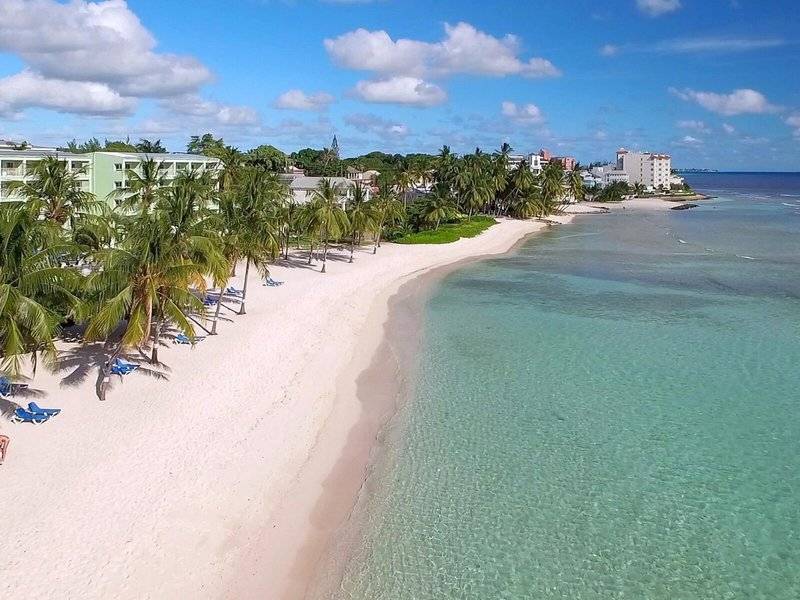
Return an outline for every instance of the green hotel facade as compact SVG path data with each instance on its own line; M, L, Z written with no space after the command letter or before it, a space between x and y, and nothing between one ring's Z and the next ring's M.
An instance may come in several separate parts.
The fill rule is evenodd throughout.
M82 190L92 193L99 199L114 203L112 192L126 187L129 170L137 171L145 158L152 158L161 163L168 180L172 180L181 173L193 170L217 170L220 165L220 160L200 155L175 153L153 154L114 152L97 152L82 154L75 154L43 148L19 149L0 147L0 201L16 201L20 198L8 189L8 182L25 180L31 176L32 168L36 163L46 157L53 156L66 163L68 169L75 171Z

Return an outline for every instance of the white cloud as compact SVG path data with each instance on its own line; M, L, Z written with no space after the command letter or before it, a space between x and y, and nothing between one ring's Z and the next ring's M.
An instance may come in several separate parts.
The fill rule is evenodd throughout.
M662 41L647 46L646 48L653 51L667 53L721 53L744 52L768 48L780 47L786 44L785 40L778 38L741 38L719 37L700 37L696 38L682 38Z
M794 135L800 138L800 113L793 113L785 119L786 124L787 124L794 129Z
M229 105L207 100L195 95L188 95L163 101L162 106L173 113L197 118L214 125L229 126L256 125L259 121L259 116L253 108L246 106Z
M366 102L377 103L388 103L410 105L425 107L441 104L447 100L447 94L443 89L436 85L415 77L398 76L383 80L363 81L358 82L354 91L357 96Z
M681 142L686 145L694 145L703 144L702 140L699 139L690 135L687 135L682 138Z
M443 41L432 43L408 39L393 40L386 31L371 31L360 29L346 33L334 39L326 39L323 44L334 63L342 67L386 74L422 77L438 77L456 74L465 74L499 76L518 75L528 77L554 77L560 75L560 71L549 61L543 58L531 58L525 61L519 57L521 49L519 39L512 35L496 38L479 30L467 23L461 22L455 25L445 24L445 36Z
M730 135L734 134L736 131L735 127L727 123L722 123L722 127L725 132Z
M710 129L703 121L697 120L681 120L677 122L677 126L680 128L694 131L705 134L710 133Z
M78 114L91 114L103 116L117 116L132 113L136 104L133 99L123 97L105 84L90 82L72 82L55 79L48 79L36 73L26 70L20 73L0 79L0 115L14 115L28 107L37 107Z
M366 114L353 114L344 117L345 123L364 133L373 133L384 139L390 139L405 138L409 133L409 127L405 124L387 120L379 116Z
M618 54L620 50L618 46L611 44L605 44L600 48L599 52L602 56L609 57L614 56Z
M512 120L519 123L531 125L536 125L544 123L545 119L543 114L537 105L531 104L518 105L514 102L504 101L501 106L502 115Z
M285 92L278 97L275 101L274 106L279 109L313 111L318 111L325 110L334 100L333 96L324 92L319 92L312 94L307 94L301 90L297 89L293 89Z
M636 4L639 10L649 16L654 17L676 11L682 6L680 0L636 0Z
M681 99L694 102L710 111L727 116L749 113L756 114L778 112L780 108L770 103L762 93L751 89L737 89L728 94L721 94L710 92L696 91L688 88L681 90L670 87L669 91Z
M127 114L136 110L138 98L150 98L164 100L172 98L195 99L201 87L213 79L210 70L194 57L158 52L156 39L123 0L72 0L66 3L53 0L1 0L0 5L0 51L18 56L26 66L23 71L4 80L0 94L5 111L21 112L28 107L42 107L63 112L101 116ZM250 108L216 105L214 111L207 107L216 122L243 122L251 120L254 113Z

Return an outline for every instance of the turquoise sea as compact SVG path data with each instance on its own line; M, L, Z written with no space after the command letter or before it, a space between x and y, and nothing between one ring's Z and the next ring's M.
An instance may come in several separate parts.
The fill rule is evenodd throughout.
M689 182L719 198L691 211L633 212L587 217L528 240L518 253L470 265L453 273L438 285L424 312L424 334L416 391L392 422L384 452L369 481L368 492L352 526L343 577L332 597L347 599L793 599L800 598L800 174L717 174L688 176Z

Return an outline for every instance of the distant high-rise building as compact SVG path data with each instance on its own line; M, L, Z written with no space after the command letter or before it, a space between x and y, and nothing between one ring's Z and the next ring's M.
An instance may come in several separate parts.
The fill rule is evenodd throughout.
M628 176L630 184L641 184L648 188L669 188L672 182L671 167L671 156L664 154L659 154L648 152L630 152L622 147L617 153L617 170L625 172Z

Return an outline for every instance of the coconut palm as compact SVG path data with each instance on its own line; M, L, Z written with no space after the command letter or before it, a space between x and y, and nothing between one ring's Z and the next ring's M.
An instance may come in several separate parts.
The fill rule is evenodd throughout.
M82 169L69 169L66 162L55 156L42 157L29 171L30 178L25 181L11 181L6 184L9 191L17 193L28 203L37 210L42 217L63 226L79 212L91 208L96 202L94 195L83 190L78 176L86 172Z
M264 277L269 274L268 263L276 259L280 252L280 222L278 216L281 206L288 196L288 188L278 178L276 174L257 167L243 167L233 187L234 207L237 213L234 223L239 259L244 258L246 262L242 294L242 300L238 314L246 314L245 302L247 294L250 266L254 266Z
M219 174L219 186L222 191L226 190L233 186L237 176L244 163L244 156L239 149L231 146L224 146L213 154L222 162L221 170Z
M366 232L374 231L377 225L376 220L376 214L372 205L367 202L367 190L360 182L356 182L353 188L353 193L347 207L347 214L350 226L351 240L350 255L349 262L352 263L354 259L354 249L357 243L360 242L361 236Z
M110 195L121 207L138 211L148 211L155 202L158 191L168 185L168 170L161 161L157 161L151 157L147 157L139 163L138 168L130 168L126 170L126 177L127 185L123 188L112 191Z
M373 201L376 224L376 233L373 250L373 254L377 254L377 250L380 246L384 226L390 226L402 221L406 218L406 210L404 204L398 200L396 195L391 185L383 185L379 190L378 194Z
M582 176L577 168L577 167L566 175L566 185L569 195L577 202L583 201L585 197L585 190Z
M430 224L434 224L434 230L438 229L442 220L446 220L454 217L457 212L452 194L448 186L442 183L436 183L430 193L425 196L422 212L422 217L424 221Z
M553 212L561 203L564 196L564 173L563 168L560 163L552 162L544 168L541 178L541 196L547 212Z
M38 207L11 203L0 204L0 328L0 369L7 374L17 377L21 372L24 357L31 356L34 372L40 355L48 365L53 365L58 357L53 340L63 319L78 315L81 304L76 294L82 282L80 276L74 269L61 267L60 261L65 252L71 251L70 244L61 240L61 228L52 222L40 220Z
M327 253L330 240L339 238L347 232L350 226L347 214L342 207L342 194L340 188L332 183L330 179L324 178L320 181L317 189L313 192L309 217L310 228L323 244L322 273L326 273L326 265Z

